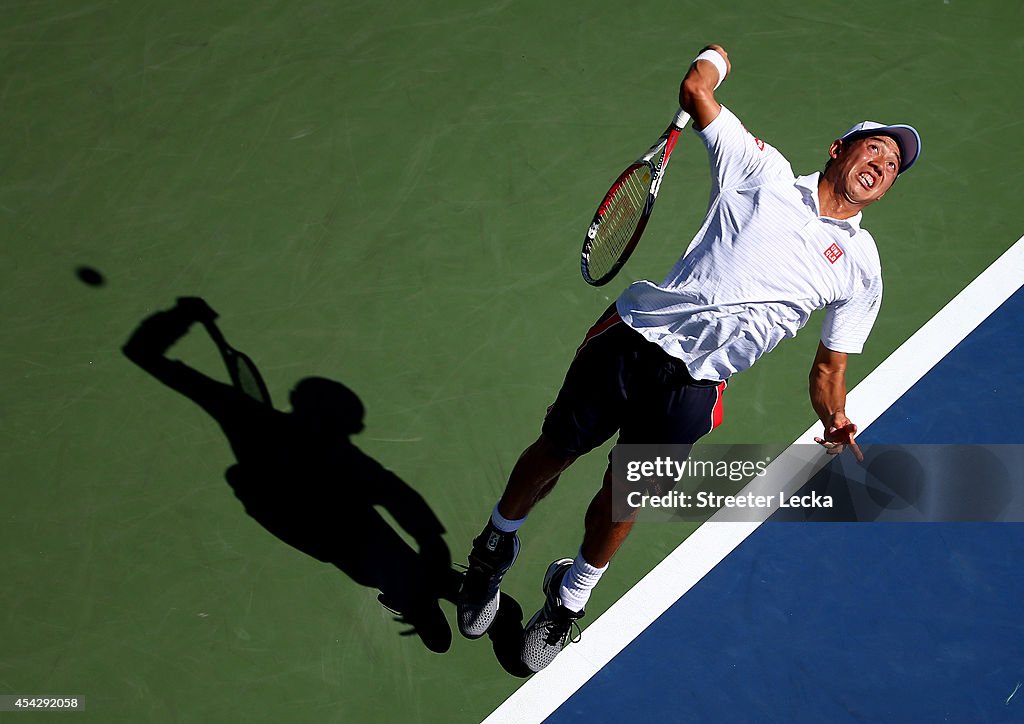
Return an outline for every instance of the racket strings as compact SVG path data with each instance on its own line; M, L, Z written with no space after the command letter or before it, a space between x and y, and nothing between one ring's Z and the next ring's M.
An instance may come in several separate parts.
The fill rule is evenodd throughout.
M589 272L592 278L599 279L612 271L633 235L642 218L652 180L651 168L646 165L638 167L625 177L621 182L609 195L604 204L604 214L591 245L588 264Z

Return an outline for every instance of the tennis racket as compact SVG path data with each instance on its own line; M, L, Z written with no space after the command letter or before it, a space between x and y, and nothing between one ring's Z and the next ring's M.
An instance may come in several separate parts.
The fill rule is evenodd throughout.
M252 398L268 406L272 404L269 392L264 381L252 359L244 353L232 347L227 341L212 319L202 319L202 323L219 350L224 361L233 386Z
M666 169L680 133L691 117L680 108L663 134L649 150L624 170L611 186L598 207L584 241L581 257L581 272L585 281L594 286L604 285L617 274L635 248L650 218ZM656 163L652 160L661 153Z

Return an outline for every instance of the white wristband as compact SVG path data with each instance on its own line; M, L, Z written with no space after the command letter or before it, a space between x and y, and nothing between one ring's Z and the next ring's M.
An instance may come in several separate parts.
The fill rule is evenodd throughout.
M728 68L725 60L722 55L713 49L707 49L699 54L694 60L691 65L699 61L703 60L711 62L718 71L719 75L718 81L715 85L715 90L719 87L726 76Z

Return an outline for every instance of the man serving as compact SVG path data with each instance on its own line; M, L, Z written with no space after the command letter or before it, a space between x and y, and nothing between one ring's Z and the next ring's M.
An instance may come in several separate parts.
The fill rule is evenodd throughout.
M912 127L863 121L832 142L823 172L797 177L782 154L747 131L735 115L716 100L714 90L731 69L724 48L712 44L691 65L680 87L680 104L708 149L712 186L705 222L663 282L640 281L629 286L586 336L545 419L540 437L519 458L483 532L475 539L458 602L459 630L470 639L484 635L496 617L500 582L519 552L518 530L534 505L552 489L561 474L574 460L619 433L618 442L636 444L691 444L721 423L725 382L804 326L814 310L825 309L822 331L809 379L810 401L825 430L817 440L832 455L853 443L856 427L845 413L847 355L861 351L877 315L882 292L880 260L872 236L860 226L863 209L883 197L899 175L911 167L920 153L920 137ZM585 533L578 555L552 562L543 581L545 604L526 626L521 653L524 665L537 672L561 652L593 589L634 523L613 520L610 465L585 517Z

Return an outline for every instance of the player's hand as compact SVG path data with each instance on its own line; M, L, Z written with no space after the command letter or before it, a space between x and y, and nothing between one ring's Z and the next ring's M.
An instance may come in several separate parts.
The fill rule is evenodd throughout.
M194 321L201 322L212 322L216 320L218 315L203 299L196 297L181 297L177 299L177 308L182 311L186 312Z
M842 413L837 413L826 427L824 437L814 437L815 442L823 446L827 454L834 455L841 454L848 445L859 463L865 459L854 439L858 430L857 426L853 423Z

